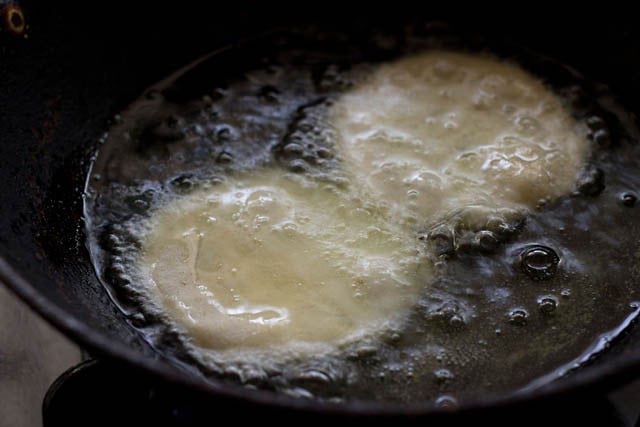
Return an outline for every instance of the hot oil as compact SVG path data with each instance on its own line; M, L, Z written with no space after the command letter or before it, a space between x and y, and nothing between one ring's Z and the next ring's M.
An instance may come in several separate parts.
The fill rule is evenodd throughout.
M425 36L405 37L383 33L365 46L351 44L342 35L318 37L298 33L279 35L222 52L156 85L124 111L105 137L88 181L86 207L90 248L98 273L124 312L158 350L197 367L207 377L232 380L248 386L333 401L360 399L405 402L438 402L446 404L491 393L509 392L555 378L598 347L593 344L612 335L635 311L631 305L640 299L637 291L639 242L640 222L635 217L635 197L640 181L634 130L610 99L610 94L553 62L519 51L500 54L519 62L554 88L588 132L592 154L572 192L560 198L543 201L525 215L504 215L492 224L446 227L418 222L414 225L415 244L433 266L406 315L369 336L340 343L338 350L304 355L228 361L215 352L199 350L182 327L175 325L145 287L146 277L139 267L139 254L150 228L149 218L175 200L223 190L230 183L263 170L278 171L339 192L354 186L336 147L336 131L328 120L337 99L371 74L377 62L432 48L462 48L460 43ZM383 212L386 206L368 207Z

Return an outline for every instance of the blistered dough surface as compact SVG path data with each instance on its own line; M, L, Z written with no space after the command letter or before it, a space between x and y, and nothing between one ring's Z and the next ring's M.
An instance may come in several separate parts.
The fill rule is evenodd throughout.
M553 199L569 192L584 161L588 144L584 133L559 99L537 79L517 66L486 57L459 53L435 51L403 59L381 66L364 82L339 99L333 109L332 122L339 134L338 148L344 159L344 167L356 182L362 183L378 198L396 207L404 219L428 224L455 211L472 206L480 213L499 208L529 209L543 199Z
M172 318L180 322L200 346L217 350L277 347L287 346L298 351L317 351L317 344L335 345L343 341L370 334L399 319L413 303L420 282L416 279L420 265L411 236L390 224L382 214L358 199L308 181L283 177L281 171L270 171L218 185L175 201L162 209L154 218L151 232L146 240L142 263L155 285L155 292Z

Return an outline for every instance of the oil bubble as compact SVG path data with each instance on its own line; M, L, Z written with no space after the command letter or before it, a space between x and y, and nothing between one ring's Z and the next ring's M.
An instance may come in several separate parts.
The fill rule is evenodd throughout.
M454 239L452 231L446 226L442 225L429 232L427 236L428 245L431 251L438 256L443 255L448 255L454 253Z
M607 126L605 122L601 117L597 116L592 116L586 119L586 123L590 130L595 131L606 129Z
M610 135L608 131L604 129L600 129L596 131L595 131L592 136L593 141L601 147L605 148L610 146L611 144L611 139Z
M527 320L529 316L528 312L522 308L516 308L511 310L508 314L508 322L515 326L524 326L527 324Z
M537 299L538 309L543 315L550 315L554 313L557 309L558 301L556 297L548 295L542 296Z
M216 162L226 164L231 163L233 160L233 155L228 151L224 150L216 157Z
M455 377L453 373L450 370L446 369L439 369L433 372L436 382L440 383L444 383L451 380Z
M634 207L637 201L637 197L634 193L630 192L625 192L620 195L620 201L623 205L627 207Z
M215 135L218 142L225 142L230 140L232 136L232 132L230 128L225 126L220 128L216 130Z
M426 318L435 321L448 330L459 330L465 327L467 322L466 318L464 311L464 307L460 305L457 301L448 300L443 302L438 306L427 310Z
M549 280L556 272L560 259L554 250L548 247L540 245L533 245L524 249L520 256L521 267L524 273L534 280Z
M297 375L293 382L299 385L311 386L312 385L318 386L318 385L322 386L331 383L331 377L326 373L320 370L314 369L309 369L304 371Z
M183 174L171 180L170 184L175 191L181 194L185 194L193 190L195 186L195 182L193 176L189 174Z
M294 159L296 160L292 160L289 164L288 167L291 172L299 173L303 173L308 171L309 170L309 166L307 162L301 159Z
M435 403L436 407L445 409L452 410L458 407L458 403L457 399L452 396L448 395L441 395L436 399Z
M291 142L283 147L282 151L283 155L287 156L288 157L295 157L300 156L304 153L304 149L300 144L293 142Z
M333 157L333 153L328 149L323 147L319 147L321 148L316 149L316 153L318 156L319 157L323 159L330 159Z

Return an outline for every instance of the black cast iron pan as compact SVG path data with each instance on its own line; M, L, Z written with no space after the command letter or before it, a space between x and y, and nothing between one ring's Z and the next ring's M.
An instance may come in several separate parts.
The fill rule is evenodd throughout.
M286 416L290 420L333 418L374 421L477 421L497 417L505 422L525 410L529 419L547 420L551 411L579 410L589 418L589 399L612 386L633 379L640 371L640 330L633 328L603 355L573 375L526 394L489 396L465 403L456 410L435 409L432 405L403 407L384 404L350 404L338 408L223 384L213 385L196 378L154 352L127 322L98 281L85 249L82 218L82 193L85 177L99 138L112 117L147 87L186 63L214 49L280 25L319 23L326 28L341 27L362 35L371 23L400 23L406 20L444 20L481 33L513 40L572 65L597 80L608 83L629 111L640 111L640 34L622 14L614 21L606 21L595 14L575 21L535 14L527 21L485 16L460 18L451 11L413 10L409 13L372 10L367 15L346 13L338 17L335 10L301 11L243 5L221 9L194 4L155 5L152 12L146 7L96 1L75 6L46 2L40 4L21 2L23 24L13 15L1 23L0 41L0 279L53 324L97 357L118 364L124 379L139 376L159 387L180 388L194 405L193 413L204 415L207 408L233 408L240 419L263 410L266 417ZM575 406L575 395L585 400L583 405ZM4 13L10 4L0 1Z

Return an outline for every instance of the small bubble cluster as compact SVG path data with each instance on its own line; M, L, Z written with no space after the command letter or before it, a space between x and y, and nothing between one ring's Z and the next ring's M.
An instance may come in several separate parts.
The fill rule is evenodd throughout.
M447 219L447 223L438 225L419 237L425 241L430 252L438 256L451 256L458 253L487 254L495 252L500 245L514 238L523 228L525 221L524 213L510 209L501 209L479 213L478 217L487 219L479 223L468 218L477 214L470 211L460 214L454 215Z
M355 82L353 76L349 75L349 70L347 67L331 64L330 65L324 66L314 74L316 87L320 93L342 92L352 87Z
M338 164L336 159L334 146L336 135L327 119L328 100L320 99L320 100L299 108L281 143L274 147L276 158L292 172L316 175L326 175L327 170L335 169Z
M464 329L468 321L473 316L473 310L465 304L455 299L437 299L433 301L426 299L421 300L419 304L424 319L445 330L453 332Z

